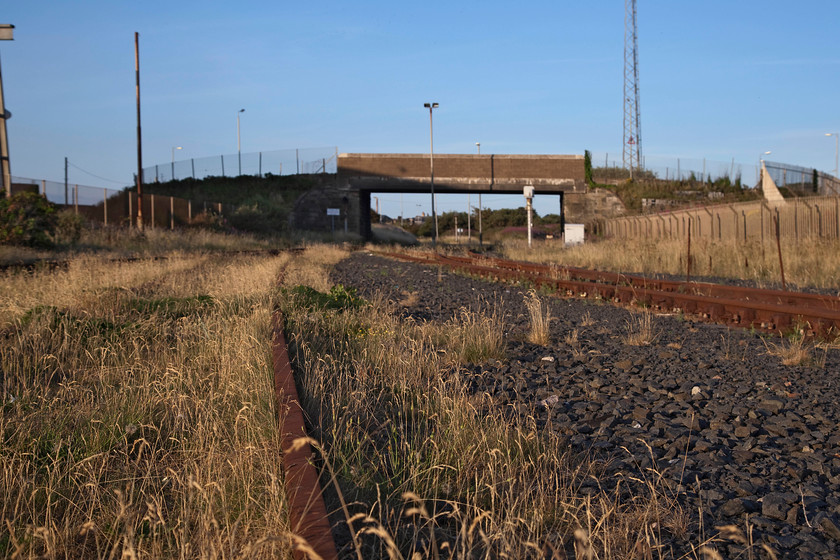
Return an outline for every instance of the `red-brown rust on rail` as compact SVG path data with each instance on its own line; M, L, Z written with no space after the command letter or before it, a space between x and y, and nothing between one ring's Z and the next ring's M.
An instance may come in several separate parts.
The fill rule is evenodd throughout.
M477 259L455 256L440 257L444 261L450 260L466 263L481 263L499 268L517 270L531 274L543 274L565 278L600 282L625 284L641 288L655 289L667 292L671 291L716 297L743 299L757 302L840 311L840 298L828 295L796 292L784 290L766 289L698 282L689 282L648 278L637 275L598 271L578 268L484 257Z
M538 286L549 286L568 296L600 298L618 303L637 303L666 312L679 312L698 316L703 319L767 331L779 331L796 326L819 335L840 331L840 298L831 296L713 284L651 279L641 276L505 260L499 258L451 256L433 254L408 256L400 253L387 253L391 257L430 264L445 265L468 273L501 280L526 280Z
M298 397L284 333L282 316L278 310L272 316L273 340L272 344L276 409L280 426L286 489L291 530L305 541L324 560L338 559L337 551L327 514L317 471L311 462L312 450L309 444L295 444L296 440L306 437L303 412ZM304 560L311 556L296 545L294 553L295 559Z

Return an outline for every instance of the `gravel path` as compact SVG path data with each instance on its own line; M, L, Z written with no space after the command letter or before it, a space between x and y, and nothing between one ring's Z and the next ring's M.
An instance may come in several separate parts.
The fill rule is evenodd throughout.
M702 511L704 527L734 524L743 528L748 515L757 541L764 539L784 558L840 558L840 351L812 350L809 365L787 366L767 350L784 341L761 338L750 333L669 316L652 317L657 338L651 345L631 346L623 340L638 314L606 304L551 298L551 344L543 348L524 341L529 325L521 287L485 282L418 265L393 261L357 252L334 268L332 281L356 288L364 298L379 292L394 301L406 301L406 293L416 294L405 314L425 320L448 320L462 307L502 306L509 329L507 361L468 365L463 372L472 390L489 393L515 413L536 417L539 427L564 434L573 448L605 459L607 473L624 484L624 475L654 467L679 496L687 511ZM582 492L597 491L584 485Z

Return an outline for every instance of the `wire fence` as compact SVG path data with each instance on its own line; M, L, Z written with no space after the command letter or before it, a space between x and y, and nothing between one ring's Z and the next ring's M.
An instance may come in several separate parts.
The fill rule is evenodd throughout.
M777 225L780 238L797 240L804 239L840 239L840 196L804 197L788 199L782 204L758 201L692 208L606 220L599 225L604 234L610 237L659 239L684 238L690 235L696 239L741 240L759 239L763 242L767 239L775 238Z
M765 167L768 173L778 187L785 187L797 194L820 195L840 195L840 179L829 174L810 168L781 163L765 161Z
M230 154L182 160L147 167L143 169L143 183L164 182L191 178L200 179L211 176L222 177L233 177L243 175L252 175L262 177L268 174L277 175L336 173L338 151L337 147L323 147L319 148L303 148L258 152Z
M739 178L744 185L758 185L760 177L759 161L754 164L747 164L736 162L733 157L730 161L715 160L703 158L672 158L657 156L645 156L643 160L643 169L642 173L656 179L675 181L695 180L701 182L713 182L718 179L729 178L733 183ZM604 182L617 179L625 179L629 177L629 171L624 168L621 159L610 159L611 155L615 157L621 157L620 153L611 154L606 152L591 152L591 159L593 170L593 179L597 182Z
M104 188L17 177L12 177L12 192L29 191L41 193L51 202L63 208L70 208L77 214L85 217L92 222L108 226L120 226L131 225L136 218L137 210L137 194L126 189L119 190ZM144 224L152 227L171 228L194 224L198 220L202 220L209 214L225 215L236 209L232 205L151 194L146 194L143 198L143 207L142 212Z
M760 185L760 161L753 164L738 163L733 158L729 161L711 160L704 158L668 158L655 156L644 158L642 176L663 180L678 181L692 180L708 183L723 178L728 178L733 182L740 179L742 185L748 187ZM765 161L765 167L778 187L787 187L793 194L807 196L820 195L825 196L840 195L840 179L822 171L791 164ZM610 153L591 152L593 179L597 182L607 182L628 179L629 171L624 168L620 160L610 158ZM615 158L622 154L612 154Z

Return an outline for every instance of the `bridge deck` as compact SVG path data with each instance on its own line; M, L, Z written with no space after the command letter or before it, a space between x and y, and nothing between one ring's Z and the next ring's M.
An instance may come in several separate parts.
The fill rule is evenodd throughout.
M537 194L568 192L585 192L586 187L583 155L483 155L435 154L434 159L434 180L436 192L446 193L450 192L521 193L524 186L533 185ZM337 170L339 181L361 191L390 192L427 192L430 187L430 154L339 154Z

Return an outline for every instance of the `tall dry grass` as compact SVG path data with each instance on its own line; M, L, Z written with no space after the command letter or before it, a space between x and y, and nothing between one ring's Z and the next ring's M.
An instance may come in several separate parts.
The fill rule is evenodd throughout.
M354 513L350 530L356 533L363 558L564 558L566 553L592 558L677 557L669 547L714 546L715 539L701 536L691 521L693 513L683 510L674 491L654 469L629 473L617 484L603 476L604 466L600 461L572 453L565 438L550 429L539 429L525 402L515 409L499 405L490 394L469 390L474 366L494 357L487 353L468 356L459 350L464 329L472 330L482 349L489 349L495 336L483 335L472 326L484 323L491 312L468 310L448 321L437 323L401 320L397 309L378 299L365 306L320 309L289 291L282 303L304 405L326 462L334 470L338 491ZM322 263L316 262L311 269L313 275L327 273ZM498 316L492 322L503 325L505 318ZM340 510L338 500L327 505ZM301 272L313 285L319 282Z
M688 249L686 240L614 239L592 240L582 245L566 248L551 242L538 242L529 250L526 243L516 240L505 241L500 247L501 252L508 258L619 272L649 274L662 273L686 276ZM700 239L691 241L691 277L708 276L747 280L762 286L782 285L777 248L774 240L756 241L714 241ZM786 283L792 286L811 287L840 291L840 242L832 240L799 239L782 241L782 254Z
M551 320L550 307L542 301L535 290L531 289L524 297L524 301L530 320L530 330L528 336L528 340L532 343L545 346L549 343L550 323Z
M0 400L3 409L0 424L0 558L194 558L273 558L289 554L290 546L276 423L273 410L270 317L277 297L273 285L286 257L218 257L180 255L163 260L116 263L94 257L74 259L66 271L0 274Z

